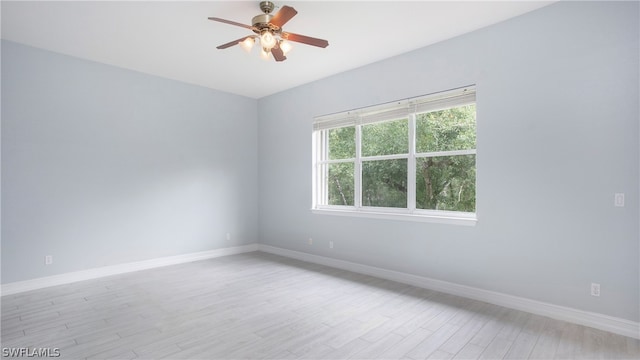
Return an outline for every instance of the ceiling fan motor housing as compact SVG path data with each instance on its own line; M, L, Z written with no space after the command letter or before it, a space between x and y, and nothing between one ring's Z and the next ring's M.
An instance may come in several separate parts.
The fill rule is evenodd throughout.
M271 19L275 16L271 14L275 7L274 3L270 1L261 1L260 4L260 8L264 13L253 17L252 21L252 25L256 28L255 32L258 34L264 33L262 32L269 30L273 33L278 33L281 28L275 25L271 24Z
M269 14L259 14L261 15L254 16L252 20L252 25L256 27L265 26L263 25L268 25L273 17L273 15Z
M271 19L274 17L270 14L261 14L256 16L252 20L252 24L255 29L253 31L258 34L260 34L268 30L275 34L276 33L280 33L281 28L271 23Z

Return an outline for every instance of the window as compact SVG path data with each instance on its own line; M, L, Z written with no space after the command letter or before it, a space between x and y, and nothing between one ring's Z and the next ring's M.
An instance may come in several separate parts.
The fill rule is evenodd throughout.
M451 91L315 118L313 137L314 154L313 179L313 211L319 213L447 222L474 225L476 218L476 124L475 86L471 86Z

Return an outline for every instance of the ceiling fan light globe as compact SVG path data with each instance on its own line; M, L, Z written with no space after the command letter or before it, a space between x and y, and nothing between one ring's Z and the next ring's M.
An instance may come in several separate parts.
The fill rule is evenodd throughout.
M275 45L276 45L277 41L274 35L269 31L266 31L261 34L260 39L260 40L262 47L268 50L272 49Z
M263 60L269 60L270 58L270 49L262 48L260 55Z
M292 48L292 46L290 42L285 40L281 40L279 44L279 46L285 56Z
M247 38L243 41L238 44L246 51L250 53L255 43L255 39L252 37L248 37L250 38Z

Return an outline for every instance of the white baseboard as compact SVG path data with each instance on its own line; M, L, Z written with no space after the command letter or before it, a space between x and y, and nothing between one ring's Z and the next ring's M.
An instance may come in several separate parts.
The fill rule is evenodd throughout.
M2 284L1 291L2 296L59 285L108 276L166 266L208 259L224 256L255 251L259 250L257 244L246 245L212 250L153 259L135 262L114 265L51 276L4 284Z
M640 339L640 323L597 313L589 312L529 299L506 294L434 279L360 264L271 246L259 244L257 250L300 260L373 276L432 290L482 301L489 303L569 322L594 328L629 337Z

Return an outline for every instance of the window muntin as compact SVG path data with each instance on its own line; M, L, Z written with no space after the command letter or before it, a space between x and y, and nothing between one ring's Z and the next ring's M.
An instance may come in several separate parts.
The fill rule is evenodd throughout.
M332 210L344 213L408 215L412 217L455 218L475 219L476 203L476 125L475 88L471 86L463 89L406 100L314 119L314 210Z

